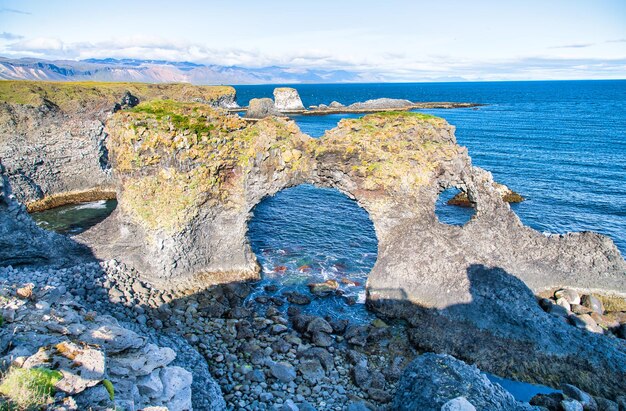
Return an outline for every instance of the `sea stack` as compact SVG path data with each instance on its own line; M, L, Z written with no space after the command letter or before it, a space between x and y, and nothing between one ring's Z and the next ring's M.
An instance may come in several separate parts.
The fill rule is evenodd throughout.
M278 111L285 112L283 111L303 110L305 109L299 95L297 90L293 88L283 87L275 88L273 93L274 95L275 107Z
M274 102L269 98L255 98L249 101L249 105L245 118L259 119L276 115L280 114L276 109Z

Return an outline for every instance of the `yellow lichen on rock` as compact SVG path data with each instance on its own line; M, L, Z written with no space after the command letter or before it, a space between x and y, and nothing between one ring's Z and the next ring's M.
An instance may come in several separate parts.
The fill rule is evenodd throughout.
M363 188L367 190L392 189L410 190L426 184L431 180L431 174L438 166L440 161L453 157L457 152L454 140L442 141L440 135L441 128L447 125L443 119L419 113L405 112L387 112L369 115L359 119L345 119L340 121L338 127L326 133L316 151L316 155L323 157L329 155L341 155L349 163L352 172L363 179Z
M122 201L120 203L124 211L128 212L140 225L156 230L162 230L171 234L180 230L197 212L197 206L203 196L198 182L201 178L202 170L197 170L187 173L183 173L172 168L159 170L156 174L134 178L127 178L124 185Z
M108 124L110 157L115 169L122 177L122 207L143 224L152 229L162 229L171 233L178 231L195 215L192 211L200 201L216 200L229 207L242 206L243 188L242 178L254 164L257 156L266 167L296 171L305 171L312 167L310 156L303 156L313 139L303 135L292 121L276 118L268 118L252 124L236 117L198 103L180 103L169 101L156 101L142 104L131 110L118 113Z

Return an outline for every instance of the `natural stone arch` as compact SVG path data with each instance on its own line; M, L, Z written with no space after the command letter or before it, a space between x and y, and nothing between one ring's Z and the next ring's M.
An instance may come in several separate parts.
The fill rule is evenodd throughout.
M345 119L318 140L301 133L294 121L269 117L252 123L198 104L163 101L142 104L131 110L117 113L108 124L110 157L118 180L119 211L100 229L109 229L106 237L94 230L85 237L101 255L124 256L153 282L165 285L249 280L258 278L258 266L246 238L248 214L263 198L293 185L308 184L338 189L366 209L374 225L379 245L379 257L368 284L371 300L394 298L382 289L399 283L415 301L430 306L458 303L470 299L465 269L471 264L496 264L516 274L536 290L562 284L593 288L593 277L586 272L621 273L605 277L604 285L613 289L624 289L624 261L615 247L604 248L604 236L576 235L549 238L524 226L496 191L491 174L472 165L466 149L455 144L454 128L439 118L416 113L398 112L369 115L359 119ZM476 216L463 228L440 226L435 215L435 201L441 188L454 186L464 190L476 209ZM438 291L448 277L454 290L442 299ZM586 250L563 254L562 250L582 247ZM549 267L536 264L543 259L553 260ZM99 244L98 237L113 238L106 244Z

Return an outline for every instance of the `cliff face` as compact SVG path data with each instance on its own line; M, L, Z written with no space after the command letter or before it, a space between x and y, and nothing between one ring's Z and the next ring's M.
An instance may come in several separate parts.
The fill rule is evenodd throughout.
M592 289L597 287L624 292L626 263L608 238L591 233L546 236L523 226L495 188L490 173L472 166L466 150L456 144L453 128L441 119L416 113L394 112L369 115L360 119L344 120L321 139L313 139L301 133L293 121L271 117L250 123L199 104L154 101L116 114L108 123L110 159L118 179L119 217L135 231L141 231L150 252L136 262L156 279L177 280L222 273L244 273L245 278L255 275L256 262L245 237L249 213L260 200L287 187L307 183L336 188L353 198L368 212L375 226L381 252L369 281L371 300L395 298L395 293L382 289L402 278L402 286L412 295L420 295L419 302L429 307L442 307L469 300L467 279L458 283L454 292L441 296L439 280L449 277L453 267L463 273L472 264L496 265L516 274L535 290L564 285ZM439 223L433 210L439 192L449 187L461 188L476 206L476 215L464 228ZM415 247L437 251L435 258L430 252L415 253ZM428 277L439 271L442 277ZM414 265L424 268L416 273Z
M48 83L24 81L1 81L0 86L0 154L16 198L21 202L36 208L59 203L110 197L114 184L110 169L105 141L107 136L103 126L113 111L136 104L140 101L156 99L173 99L183 101L195 101L218 107L231 108L236 106L234 89L230 87L193 86L184 84L155 85L135 83ZM49 200L54 195L66 197ZM45 198L44 203L30 204Z
M3 164L0 159L0 267L30 265L45 265L53 267L60 267L75 264L91 257L87 249L78 245L65 236L39 228L27 213L25 207L16 200L12 193L8 180L4 174Z

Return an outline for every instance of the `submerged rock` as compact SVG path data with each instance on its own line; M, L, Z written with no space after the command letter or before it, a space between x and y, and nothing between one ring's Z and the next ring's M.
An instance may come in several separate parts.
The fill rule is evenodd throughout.
M505 185L494 182L493 186L496 191L502 198L504 202L511 203L519 203L525 200L521 195L513 191ZM472 205L469 199L467 194L464 192L458 192L454 197L447 201L447 205L451 205L465 207L471 207Z
M309 289L311 293L315 295L322 296L328 295L336 292L339 287L339 283L335 280L326 280L325 282L319 283L314 283L308 284Z

